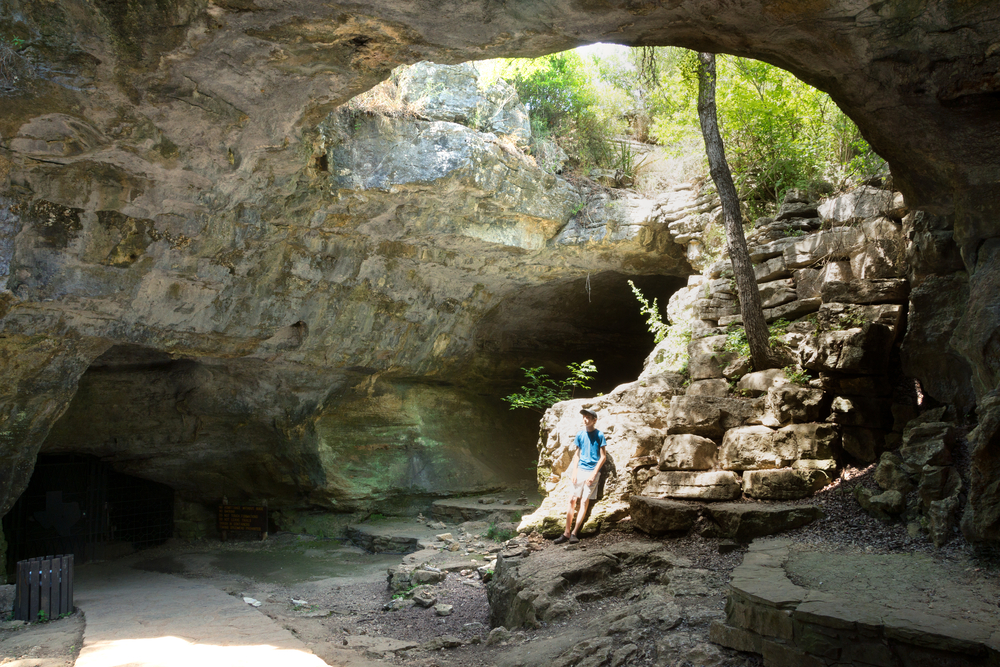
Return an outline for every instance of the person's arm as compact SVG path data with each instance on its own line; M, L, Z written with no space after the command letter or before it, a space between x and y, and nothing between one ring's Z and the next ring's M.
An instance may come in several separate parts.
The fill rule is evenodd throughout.
M606 460L606 447L602 446L600 449L600 456L592 475L588 483L588 486L592 486L596 482L599 477L601 468Z
M571 478L571 483L575 486L577 482L577 477L578 461L581 449L577 448L572 459L569 467L572 471Z

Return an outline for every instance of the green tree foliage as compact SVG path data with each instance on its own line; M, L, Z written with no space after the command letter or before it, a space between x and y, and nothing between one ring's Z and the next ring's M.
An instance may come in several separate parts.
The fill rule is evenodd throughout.
M521 388L521 392L506 396L502 399L510 405L510 409L525 408L544 414L545 410L555 403L571 399L577 389L590 389L589 383L598 370L591 359L578 363L568 364L569 378L558 381L546 374L543 367L522 368L528 383Z
M844 115L828 95L800 81L790 73L763 62L731 56L718 56L717 105L720 129L740 199L749 205L751 214L763 213L780 201L786 191L793 187L807 188L819 179L829 179L835 187L841 187L852 179L871 175L884 169L884 163L869 147L852 121ZM657 69L660 85L651 95L653 123L651 134L659 143L684 149L699 132L697 121L697 61L695 52L667 47L658 51Z
M615 145L611 138L625 130L621 114L625 94L602 79L599 72L600 61L593 58L585 59L572 50L533 59L509 59L501 61L498 74L514 86L521 100L529 110L533 133L540 138L553 138L569 154L578 167L610 166L615 158Z
M621 136L658 143L677 157L703 151L697 112L697 53L675 47L622 49L584 57L573 50L536 59L498 60L497 74L512 83L528 108L536 135L554 139L569 153L577 168L597 166L618 169ZM738 193L750 216L769 213L791 187L806 188L825 179L838 189L854 180L884 171L884 162L871 150L852 121L843 114L829 96L796 79L792 74L764 62L724 55L717 58L717 104L720 129Z

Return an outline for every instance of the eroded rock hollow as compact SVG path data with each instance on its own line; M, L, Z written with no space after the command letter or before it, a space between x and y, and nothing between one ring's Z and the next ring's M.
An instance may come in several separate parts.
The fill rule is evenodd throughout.
M760 58L785 68L832 95L888 163L914 217L908 253L913 322L924 322L926 347L913 335L906 370L937 400L975 413L969 498L962 529L971 541L1000 540L1000 165L1000 11L995 2L883 3L604 3L365 3L254 0L102 2L13 0L0 8L0 36L24 41L4 73L0 131L0 514L6 513L26 486L38 451L87 452L116 462L125 471L172 483L183 501L198 503L223 495L278 498L289 515L312 508L354 510L371 500L488 489L517 477L511 462L495 456L497 432L513 430L531 448L533 425L513 420L495 397L526 360L564 362L634 345L642 323L608 329L599 318L569 315L593 302L614 320L619 297L598 295L627 276L646 276L668 295L692 271L664 216L627 198L585 217L580 193L517 154L525 121L496 94L484 93L476 108L492 110L493 126L442 101L413 118L353 114L336 108L388 76L396 65L426 60L451 63L502 55L537 55L600 40L636 45L677 45ZM418 167L412 150L441 158Z

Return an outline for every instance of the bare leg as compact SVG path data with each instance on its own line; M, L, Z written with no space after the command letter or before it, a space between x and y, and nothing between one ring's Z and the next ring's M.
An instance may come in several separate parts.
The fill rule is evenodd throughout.
M566 519L566 523L564 535L568 537L571 533L573 528L577 502L580 498L574 497L569 499L569 506Z
M577 535L584 522L589 502L589 498L581 498L581 506L576 518L575 527L572 532L573 535Z

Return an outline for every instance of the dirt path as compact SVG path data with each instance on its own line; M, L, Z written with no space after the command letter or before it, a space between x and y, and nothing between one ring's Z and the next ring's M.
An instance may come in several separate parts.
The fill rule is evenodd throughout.
M83 646L76 662L77 667L116 667L120 665L142 665L161 667L188 667L195 665L250 667L280 664L289 667L323 667L324 663L307 649L300 640L241 600L202 582L171 575L125 568L115 562L82 566L77 570L76 604L87 618Z

